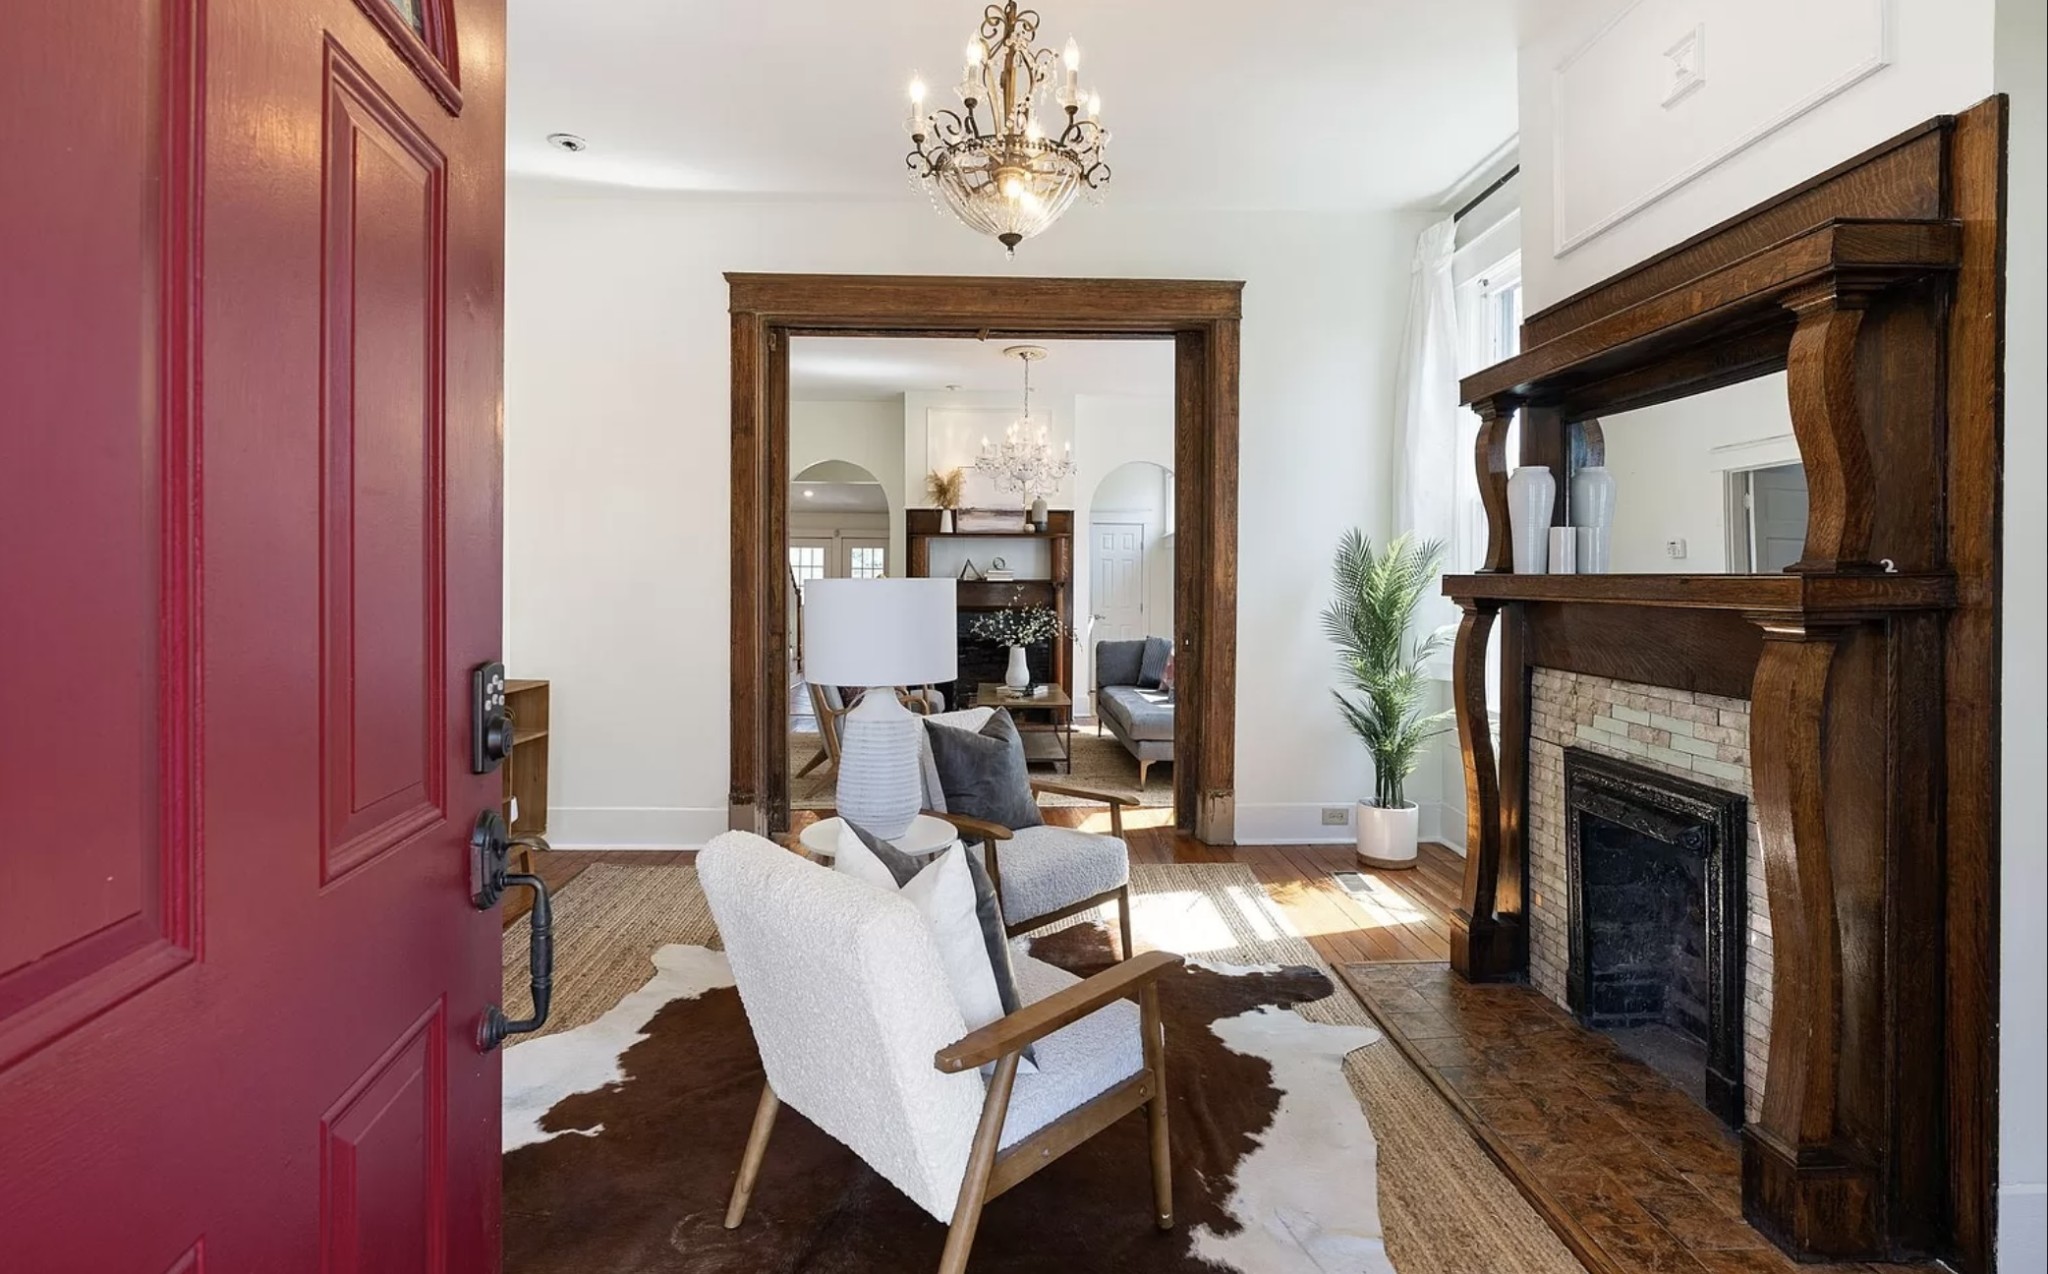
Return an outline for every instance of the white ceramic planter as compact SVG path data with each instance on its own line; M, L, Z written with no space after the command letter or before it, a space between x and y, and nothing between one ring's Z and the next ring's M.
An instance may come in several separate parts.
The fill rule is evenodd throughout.
M1005 681L1007 687L1014 690L1024 690L1030 686L1030 676L1026 655L1026 648L1022 646L1010 646Z
M1508 501L1514 572L1518 574L1541 574L1546 572L1548 559L1548 540L1556 492L1556 480L1550 469L1543 466L1523 466L1515 469L1508 482Z
M1356 811L1356 833L1358 857L1363 864L1380 869L1403 869L1413 867L1416 863L1419 827L1419 809L1414 803L1396 808L1384 808L1360 801Z

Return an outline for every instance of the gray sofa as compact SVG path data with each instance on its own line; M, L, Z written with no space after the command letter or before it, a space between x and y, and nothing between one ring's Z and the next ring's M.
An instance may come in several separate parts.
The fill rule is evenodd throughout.
M1094 653L1095 707L1099 734L1106 727L1134 757L1138 766L1138 785L1143 788L1151 763L1173 760L1175 692L1161 684L1172 654L1172 642L1159 636L1141 639L1097 642Z

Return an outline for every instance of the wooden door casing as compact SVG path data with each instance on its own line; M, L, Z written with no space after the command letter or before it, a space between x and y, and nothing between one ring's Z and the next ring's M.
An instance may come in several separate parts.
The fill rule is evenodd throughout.
M23 480L0 514L0 801L10 825L0 901L0 1265L52 1274L109 1271L469 1271L497 1262L498 1064L473 1039L480 1011L499 996L497 923L468 905L467 829L500 780L468 774L467 668L498 654L503 153L502 0L429 1L443 46L470 54L457 113L363 0L88 0L12 10L0 57L0 126L17 157L0 197L0 463Z

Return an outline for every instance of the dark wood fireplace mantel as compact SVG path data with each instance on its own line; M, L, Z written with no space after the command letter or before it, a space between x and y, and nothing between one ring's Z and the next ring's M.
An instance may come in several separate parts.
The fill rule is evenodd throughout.
M1482 420L1475 460L1491 533L1482 571L1444 581L1463 612L1453 667L1472 844L1452 939L1454 967L1474 981L1525 976L1530 669L1538 665L1750 699L1751 768L1776 954L1770 1052L1761 1118L1744 1129L1744 1208L1751 1222L1799 1256L1864 1259L1940 1256L1967 1270L1987 1268L1995 1077L1995 598L2005 106L2002 97L1919 128L1524 322L1525 353L1464 379L1463 395ZM1785 370L1791 414L1811 493L1804 554L1784 575L1518 576L1512 572L1507 509L1508 425L1520 417L1520 464L1550 466L1558 478L1551 524L1567 526L1570 471L1604 456L1598 418ZM1499 756L1491 738L1484 684L1488 638L1503 633Z

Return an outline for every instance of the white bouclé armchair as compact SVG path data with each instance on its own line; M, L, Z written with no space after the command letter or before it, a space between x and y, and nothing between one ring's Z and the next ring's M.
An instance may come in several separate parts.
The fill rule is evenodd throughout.
M1162 1026L1156 979L1180 960L1163 952L1126 960L1084 981L1024 954L1014 960L1022 1008L978 1030L967 1031L926 922L910 902L741 831L721 835L699 854L697 868L763 1063L766 1081L726 1216L728 1229L743 1221L779 1106L786 1103L850 1149L940 1222L949 1225L940 1274L963 1272L983 1205L1108 1125L1143 1106L1150 1112L1155 1218L1161 1229L1172 1225ZM1030 1045L1037 1070L1019 1074L1019 1059Z

